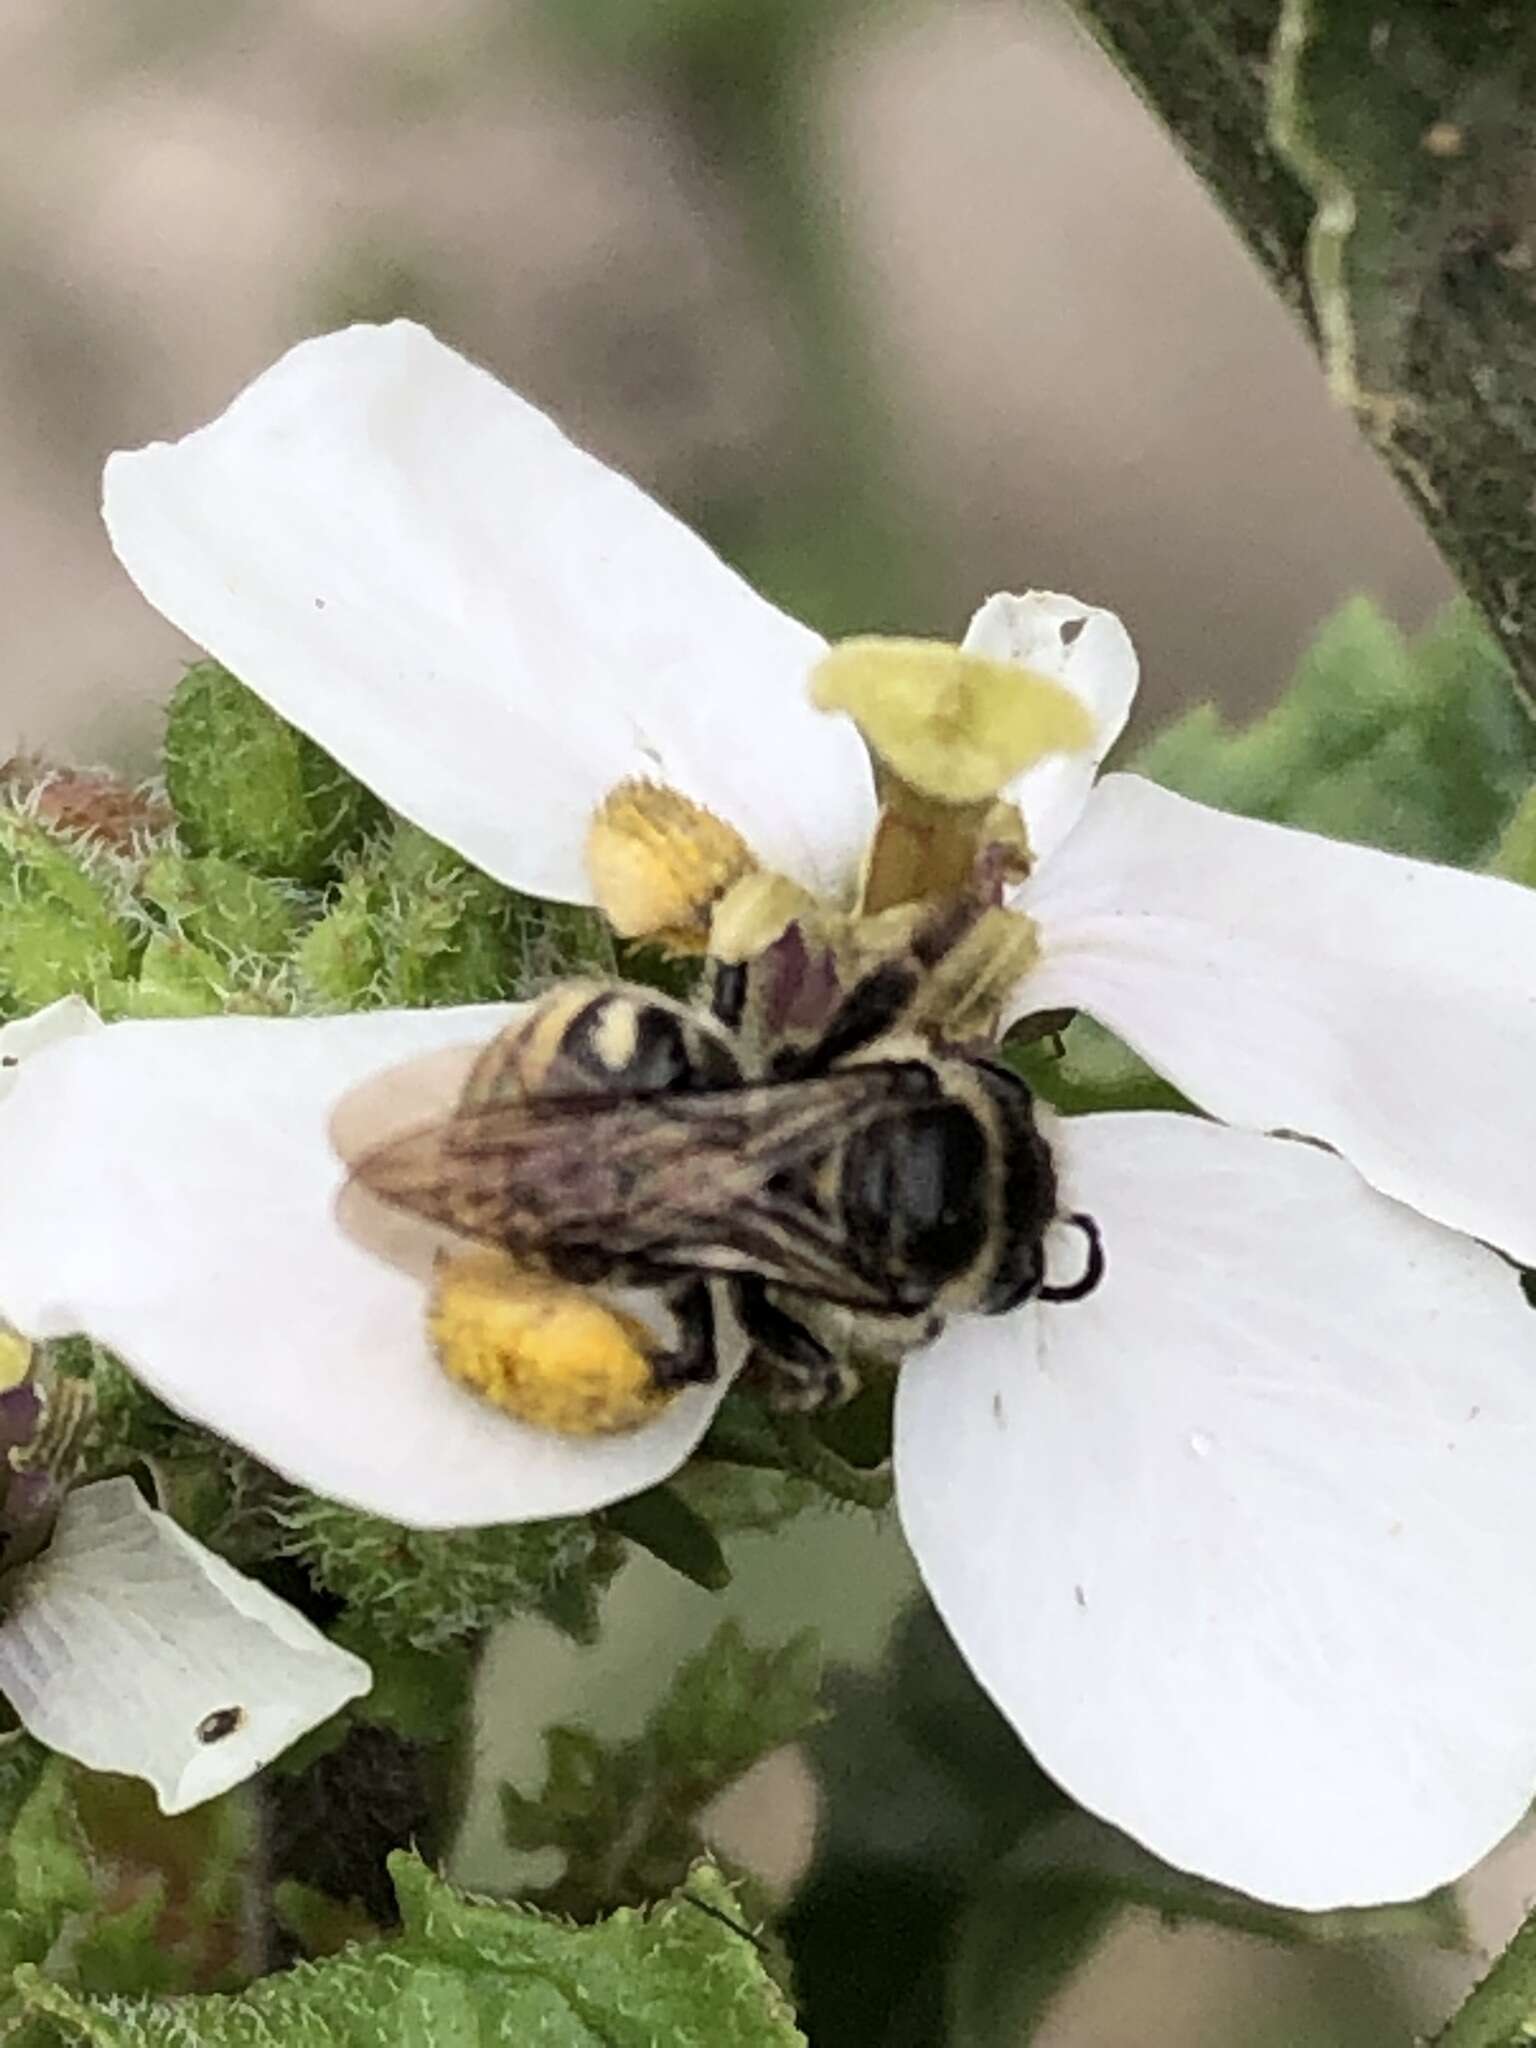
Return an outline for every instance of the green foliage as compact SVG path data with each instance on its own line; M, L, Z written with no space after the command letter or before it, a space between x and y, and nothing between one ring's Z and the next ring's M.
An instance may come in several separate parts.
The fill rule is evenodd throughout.
M292 1493L274 1507L279 1552L302 1563L318 1585L346 1602L354 1617L386 1642L432 1651L462 1642L512 1614L536 1613L580 1642L596 1634L598 1600L622 1559L622 1541L589 1521L571 1519L450 1532L410 1530L328 1501Z
M1529 887L1536 887L1536 783L1532 787L1506 827L1491 864L1494 873Z
M1198 1921L1285 1943L1351 1947L1405 1940L1445 1949L1462 1945L1463 1929L1450 1894L1381 1910L1307 1914L1268 1907L1166 1865L1112 1828L1074 1807L1042 1772L966 1669L929 1604L920 1601L901 1630L881 1677L845 1681L834 1691L832 1716L810 1745L824 1801L816 1862L785 1923L805 2020L819 2048L984 2048L1029 2038L1065 1984L1125 1906L1148 1908L1169 1922Z
M246 1837L228 1802L217 1803L185 1821L139 1823L135 1847L126 1849L112 1811L124 1781L91 1778L60 1758L45 1759L37 1747L24 1739L10 1743L0 1764L0 1808L6 1823L0 1857L0 2038L13 2039L19 2008L8 1987L18 1966L42 1965L55 1981L87 1992L104 1985L135 1991L183 1991L217 1970L240 1910L230 1884L246 1849ZM120 1796L149 1804L141 1788L130 1787ZM188 1860L181 1869L174 1837Z
M192 2039L208 2048L264 2048L273 2041L303 2043L305 2048L376 2048L380 2042L433 2043L435 2048L492 2048L492 2043L537 2042L549 2048L793 2048L804 2040L749 1937L738 1929L739 1908L730 1887L708 1864L693 1870L684 1888L649 1912L621 1910L596 1927L579 1928L456 1891L403 1852L390 1860L403 1925L397 1938L347 1948L334 1957L269 1978L234 1996L164 2002L83 1998L26 1970L17 1978L25 2008L52 2024L35 2048L81 2042L92 2048L181 2048Z
M545 1731L546 1782L536 1797L502 1787L503 1820L508 1840L518 1850L558 1849L566 1859L564 1874L541 1898L552 1907L586 1917L617 1900L641 1901L673 1887L703 1847L697 1824L702 1808L763 1755L802 1734L819 1719L820 1653L814 1633L807 1630L779 1648L758 1650L728 1621L697 1656L685 1662L638 1737L611 1749L582 1728L558 1726Z
M166 784L184 843L194 855L221 855L261 874L309 884L323 880L343 853L358 844L383 814L377 800L311 740L284 721L213 660L191 666L171 698L164 748Z
M306 915L305 898L295 886L271 879L234 860L213 853L196 857L164 849L147 862L139 881L140 895L159 912L178 935L226 962L254 961L273 966L287 954Z
M1527 2048L1536 2038L1536 1913L1527 1919L1504 1952L1441 2033L1437 2034L1429 2048Z
M191 941L162 931L151 935L143 951L135 981L121 994L121 1006L128 1015L144 1018L190 1017L221 1014L230 1009L232 990L229 972L216 956Z
M713 1528L677 1488L664 1484L607 1508L603 1517L608 1526L702 1588L718 1592L731 1582L730 1569Z
M821 1497L817 1488L805 1478L783 1470L729 1464L710 1457L696 1455L669 1483L670 1490L704 1520L717 1536L748 1532L767 1532L783 1526Z
M1485 865L1536 774L1536 729L1511 690L1507 665L1469 607L1453 604L1416 640L1409 642L1369 599L1347 602L1321 629L1275 709L1246 727L1231 729L1210 705L1198 707L1170 725L1143 750L1133 766L1166 786L1219 807L1416 856L1469 866Z
M22 815L0 812L0 1018L24 1014L75 992L102 1008L112 1009L116 984L129 972L133 948L131 931L121 916L121 905L110 885L83 856L37 822Z
M324 1006L347 1009L463 1003L504 998L516 984L520 900L416 828L398 821L347 876L326 912L299 944L295 958L301 985Z

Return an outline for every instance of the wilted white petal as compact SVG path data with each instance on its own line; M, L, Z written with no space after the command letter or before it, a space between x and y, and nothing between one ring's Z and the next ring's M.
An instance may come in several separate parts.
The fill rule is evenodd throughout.
M1020 776L1005 794L1021 806L1036 857L1050 852L1067 834L1081 812L1100 765L1126 723L1137 686L1139 666L1131 639L1116 614L1059 593L1033 592L1022 595L997 594L988 599L972 619L963 644L969 650L995 659L1015 661L1068 687L1091 714L1097 731L1094 746L1080 754L1050 756Z
M598 1440L561 1438L523 1426L448 1382L427 1349L421 1279L374 1256L341 1228L334 1209L344 1173L327 1136L332 1108L351 1087L398 1060L491 1036L515 1011L505 1006L306 1019L223 1018L116 1024L31 1058L0 1111L0 1314L32 1338L85 1330L111 1348L170 1405L314 1490L415 1526L465 1526L581 1512L651 1486L682 1462L709 1422L720 1390L690 1388L644 1431Z
M1204 1109L1234 1124L1299 1132L1330 1143L1382 1190L1531 1264L1536 1257L1536 890L1211 811L1132 776L1109 776L1095 791L1078 828L1028 885L1021 899L1042 932L1042 961L1022 987L1015 1011L1081 1007L1111 1028Z
M0 1098L13 1086L21 1063L46 1047L64 1039L101 1028L101 1019L83 998L71 994L38 1011L0 1027Z
M5 1582L6 1615L0 1623L0 1688L30 1732L45 1745L96 1769L148 1779L164 1812L178 1814L237 1785L372 1684L366 1662L331 1643L294 1609L187 1536L170 1518L149 1508L130 1479L120 1477L83 1488L65 1500L48 1551Z
M390 803L498 878L545 897L589 901L581 848L592 808L623 777L667 782L735 823L762 857L813 885L834 885L853 867L873 809L868 769L853 731L810 710L804 680L823 642L762 599L676 519L630 482L572 445L544 415L412 323L353 328L300 344L254 382L215 423L182 439L111 459L103 507L116 552L149 601Z
M1527 1524L1536 1448L1536 1322L1512 1271L1492 1254L1376 1194L1330 1153L1189 1118L1142 1114L1089 1117L1064 1126L1056 1143L1067 1203L1095 1212L1104 1234L1107 1277L1089 1299L958 1325L902 1371L895 1461L902 1518L924 1578L967 1661L1043 1764L1076 1798L1173 1862L1261 1897L1306 1909L1409 1898L1458 1875L1516 1823L1536 1788L1536 1591ZM1050 1262L1074 1273L1081 1248L1065 1240Z

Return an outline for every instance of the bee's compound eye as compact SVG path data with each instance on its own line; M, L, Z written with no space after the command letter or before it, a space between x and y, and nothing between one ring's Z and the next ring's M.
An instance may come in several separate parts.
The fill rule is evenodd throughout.
M672 1396L657 1387L652 1363L662 1341L637 1318L612 1307L580 1287L525 1271L499 1252L479 1251L448 1259L440 1266L429 1312L429 1333L447 1374L520 1421L565 1435L598 1435L633 1429L658 1416Z

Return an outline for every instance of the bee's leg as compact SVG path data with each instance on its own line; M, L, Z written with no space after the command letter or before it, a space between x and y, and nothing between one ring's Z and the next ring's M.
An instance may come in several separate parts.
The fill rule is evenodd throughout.
M762 1279L749 1275L732 1283L732 1301L750 1346L744 1379L764 1389L774 1406L790 1409L814 1409L841 1404L858 1388L857 1375L846 1361L837 1359L802 1322L772 1300Z
M913 932L906 957L884 960L859 978L840 1002L816 1042L807 1051L791 1055L793 1066L786 1078L818 1073L898 1027L917 1004L926 977L961 947L974 930L987 906L981 900L964 896L925 915Z
M735 1032L740 1027L745 1013L748 991L748 965L744 962L715 961L710 964L709 1010L714 1019L728 1030Z
M922 984L918 969L908 961L885 961L857 980L835 1010L820 1037L807 1049L786 1052L786 1057L773 1061L775 1074L780 1078L797 1078L818 1074L835 1062L861 1049L892 1030L911 1006Z
M713 1383L718 1374L717 1342L713 1300L707 1281L695 1276L675 1282L665 1290L664 1299L676 1323L676 1340L670 1348L657 1354L651 1362L653 1380L660 1389L673 1389L688 1385Z

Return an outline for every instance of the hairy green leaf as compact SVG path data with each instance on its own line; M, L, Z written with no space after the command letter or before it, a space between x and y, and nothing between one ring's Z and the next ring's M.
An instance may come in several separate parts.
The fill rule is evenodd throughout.
M85 1998L24 1969L17 1977L25 2009L54 2022L60 2042L111 2048L268 2048L275 2040L301 2048L376 2048L380 2042L430 2042L433 2048L496 2048L511 2042L536 2042L547 2048L793 2048L805 2040L761 1960L730 1887L708 1864L695 1869L682 1889L651 1911L620 1910L599 1926L580 1928L456 1891L404 1852L390 1859L403 1924L395 1939L349 1947L334 1956L260 1981L239 1994L169 2001Z

